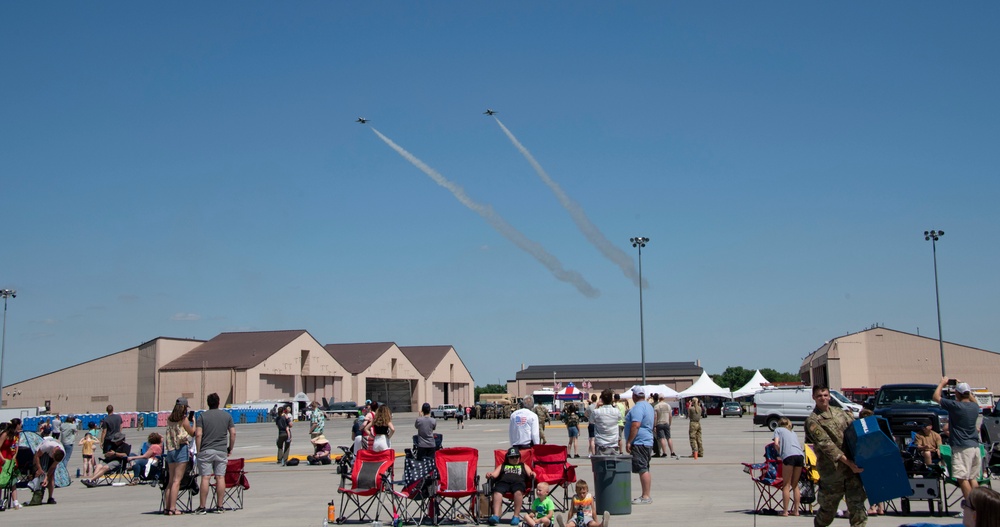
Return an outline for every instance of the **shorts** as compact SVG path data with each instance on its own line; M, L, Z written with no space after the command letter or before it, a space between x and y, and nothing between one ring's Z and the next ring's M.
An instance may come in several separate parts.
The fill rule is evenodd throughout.
M164 456L164 462L168 464L179 463L187 463L190 459L189 445L184 445L175 450L167 451Z
M592 438L595 437L596 433L596 429L594 424L593 423L589 423L587 428L588 436L588 437Z
M227 465L227 456L225 452L210 450L203 450L198 453L197 460L198 472L200 476L205 477L214 475L217 476L225 476Z
M785 457L782 461L783 466L797 467L804 467L804 455L793 455Z
M88 460L93 458L93 455L84 454L82 455L83 459Z
M502 494L512 494L520 491L522 494L526 492L526 487L523 482L509 483L507 482L499 481L494 484L493 492L498 492Z
M651 446L633 445L631 449L632 463L632 473L641 474L649 471L649 466L652 450Z
M981 472L982 461L980 454L980 449L977 445L973 447L965 447L953 448L952 467L952 477L959 480L977 480Z
M114 460L107 463L107 468L108 466L107 472L110 473L117 472L121 468L122 462L121 460Z
M576 426L568 426L567 428L568 434L570 438L575 438L579 436L579 428Z
M577 527L587 527L590 523L590 522L594 521L594 517L588 515L584 515L583 520ZM576 525L576 516L571 514L567 520L567 524L571 524Z
M655 426L655 432L656 438L661 439L671 439L670 428L670 424L659 424Z
M48 472L49 469L54 461L54 459L48 454L42 454L39 459L39 463L43 472Z
M460 422L464 420L464 413L456 413L455 416L457 421Z

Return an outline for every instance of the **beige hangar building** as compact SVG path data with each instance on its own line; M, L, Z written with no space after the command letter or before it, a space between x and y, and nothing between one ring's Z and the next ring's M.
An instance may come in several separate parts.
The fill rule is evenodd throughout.
M202 407L208 393L218 392L225 405L264 400L288 400L303 392L310 400L351 401L362 403L367 399L385 402L395 411L416 411L423 402L438 404L472 402L475 381L452 346L398 346L392 342L322 345L306 330L223 333L208 341L159 337L135 347L3 387L2 407L50 406L54 413L102 413L109 403L118 411L170 411L177 396L186 396L194 407Z
M834 338L804 358L799 373L805 384L827 384L831 389L858 388L877 388L885 384L906 383L938 383L941 378L941 354L938 339L879 327L875 327ZM1000 353L944 341L943 346L947 376L969 383L973 388L985 388L1000 393Z

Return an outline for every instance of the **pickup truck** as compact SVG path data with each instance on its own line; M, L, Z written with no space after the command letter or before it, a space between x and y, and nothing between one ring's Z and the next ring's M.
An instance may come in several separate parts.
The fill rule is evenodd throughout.
M909 440L911 432L921 430L926 423L930 423L935 431L940 433L942 429L949 421L948 413L931 399L937 385L929 384L890 384L881 387L875 397L874 410L875 415L886 419L897 442L901 440Z
M459 410L457 405L448 404L444 404L439 406L436 408L431 410L431 417L437 418L441 418L445 419L454 418Z

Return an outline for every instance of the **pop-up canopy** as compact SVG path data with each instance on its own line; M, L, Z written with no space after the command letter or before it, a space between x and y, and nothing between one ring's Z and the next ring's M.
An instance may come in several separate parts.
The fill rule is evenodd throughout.
M763 390L762 384L769 383L769 381L761 374L760 370L756 370L754 375L744 386L732 393L734 398L742 397L755 394Z
M663 384L657 385L645 385L644 388L646 398L648 398L654 393L655 393L666 399L676 399L679 393ZM632 390L630 389L620 394L621 399L631 399L632 395Z
M584 392L580 391L571 381L565 388L556 393L556 398L559 400L581 400L584 396Z

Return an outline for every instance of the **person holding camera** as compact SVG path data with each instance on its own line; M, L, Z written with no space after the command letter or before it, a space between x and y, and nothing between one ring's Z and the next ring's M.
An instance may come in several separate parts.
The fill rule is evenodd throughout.
M977 423L980 411L979 405L968 384L964 382L951 381L943 376L931 398L949 413L949 440L952 450L952 475L958 482L966 500L973 488L978 487L978 477L982 469L979 441L980 435ZM942 389L949 384L955 386L955 400L942 398Z
M177 515L181 513L175 508L181 482L190 461L190 449L191 437L197 433L192 425L188 413L188 398L181 396L175 402L175 406L168 418L165 434L165 450L164 461L168 468L169 479L164 500L164 515Z

